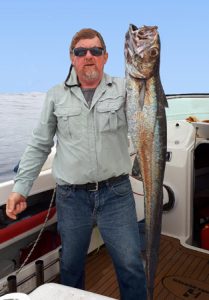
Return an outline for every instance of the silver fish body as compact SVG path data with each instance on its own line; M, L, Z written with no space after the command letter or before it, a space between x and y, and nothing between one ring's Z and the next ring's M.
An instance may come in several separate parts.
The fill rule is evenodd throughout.
M160 41L158 32L156 26L145 26L138 28L131 24L125 38L125 54L126 76L126 90L127 94L126 105L126 112L130 136L138 158L141 175L143 181L144 193L146 249L146 271L147 293L147 300L153 299L154 282L157 265L161 228L163 193L163 182L166 158L167 136L165 106L167 106L167 102L160 79L159 71L160 63Z

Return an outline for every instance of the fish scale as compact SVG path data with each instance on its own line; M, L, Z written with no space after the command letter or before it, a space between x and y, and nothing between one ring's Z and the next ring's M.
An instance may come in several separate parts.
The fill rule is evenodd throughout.
M144 193L145 221L146 249L146 266L147 300L153 300L154 282L157 265L160 239L162 215L163 191L163 183L166 158L167 136L165 107L167 106L167 101L164 93L159 74L160 60L160 39L156 26L143 26L139 28L131 24L125 38L125 51L126 83L126 110L129 132L135 150L143 183Z

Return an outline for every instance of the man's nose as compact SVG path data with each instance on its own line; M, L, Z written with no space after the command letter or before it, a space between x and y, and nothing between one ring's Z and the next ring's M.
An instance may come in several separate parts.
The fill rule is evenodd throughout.
M91 50L87 50L86 57L92 57L93 56L90 51Z

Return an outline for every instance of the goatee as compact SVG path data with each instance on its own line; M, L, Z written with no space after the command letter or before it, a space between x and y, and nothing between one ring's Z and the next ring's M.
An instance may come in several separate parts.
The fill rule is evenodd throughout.
M83 77L87 80L91 81L97 79L99 76L99 72L96 70L85 70L83 73Z

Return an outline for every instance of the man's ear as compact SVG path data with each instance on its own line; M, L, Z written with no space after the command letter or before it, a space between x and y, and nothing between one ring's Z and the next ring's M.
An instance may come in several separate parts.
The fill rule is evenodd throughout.
M105 65L108 59L108 53L106 51L104 55Z
M73 61L74 61L74 57L73 53L70 53L70 58L72 65L74 64Z

